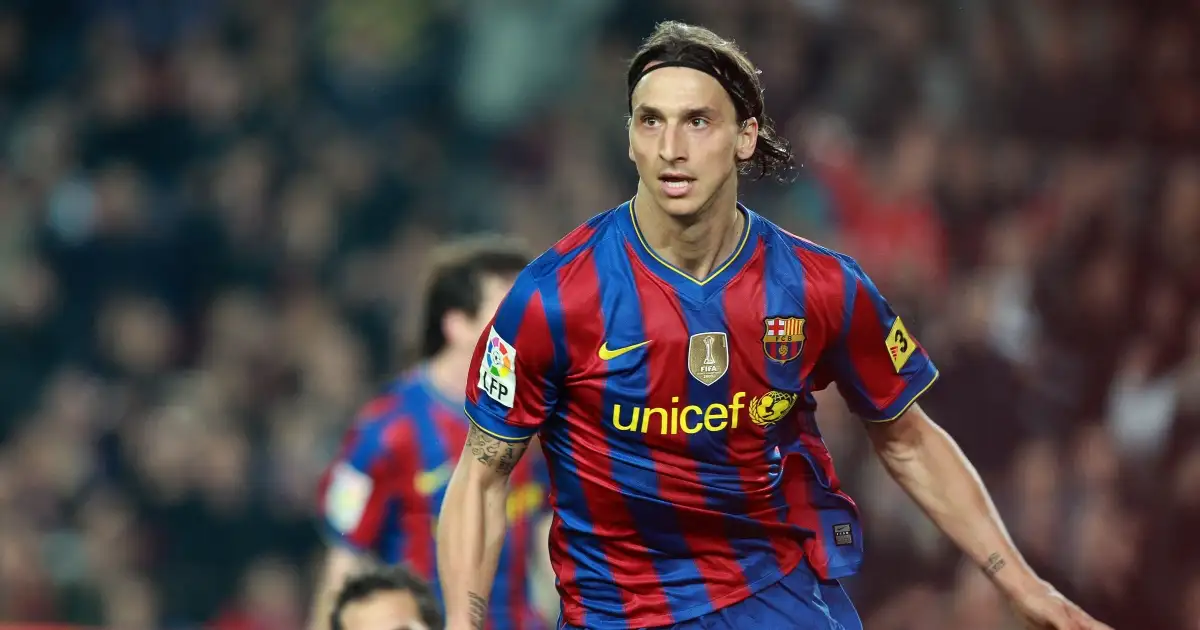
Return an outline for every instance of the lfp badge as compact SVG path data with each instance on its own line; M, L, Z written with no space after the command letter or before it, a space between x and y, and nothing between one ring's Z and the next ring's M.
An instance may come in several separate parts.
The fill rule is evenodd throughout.
M511 409L514 405L517 382L517 375L514 369L516 360L516 349L503 339L494 328L490 329L488 342L479 367L478 388L499 403Z
M512 371L512 363L509 348L505 342L497 336L489 340L486 356L486 359L490 373L497 378L506 378Z

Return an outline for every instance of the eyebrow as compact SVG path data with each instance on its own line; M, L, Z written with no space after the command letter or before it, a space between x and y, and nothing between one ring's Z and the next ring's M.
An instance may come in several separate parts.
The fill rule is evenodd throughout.
M690 108L684 111L683 119L702 118L714 119L719 117L717 110L708 106ZM660 117L666 117L663 112L659 108L649 105L639 105L635 107L635 113L641 115L650 115Z

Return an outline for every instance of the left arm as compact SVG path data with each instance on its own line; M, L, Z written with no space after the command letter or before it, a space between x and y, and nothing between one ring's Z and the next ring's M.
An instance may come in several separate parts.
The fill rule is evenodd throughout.
M1006 530L993 503L976 471L950 436L932 421L918 405L914 405L895 421L867 423L868 435L885 469L945 534L1011 598L1046 592L1050 587L1039 579L1020 554Z
M1038 578L1016 549L978 475L951 437L929 419L914 402L937 379L937 371L928 355L857 264L845 259L842 267L852 289L846 292L840 309L831 309L845 328L822 357L819 387L833 380L852 410L867 421L868 433L885 468L946 535L991 578L1010 599L1028 627L1051 630L1111 630L1062 597L1053 587Z

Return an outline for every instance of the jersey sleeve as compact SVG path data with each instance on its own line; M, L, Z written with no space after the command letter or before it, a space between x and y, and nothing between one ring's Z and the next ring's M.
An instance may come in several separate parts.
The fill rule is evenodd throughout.
M362 552L372 552L378 548L386 512L393 499L391 489L394 485L395 465L385 443L382 418L375 421L362 422L348 434L344 442L341 456L334 460L325 473L321 487L319 506L324 533L331 542L341 544Z
M465 410L473 424L493 437L506 441L519 442L530 439L553 410L557 402L560 383L554 337L551 332L551 311L534 277L528 269L519 276L478 341L468 373Z
M841 317L843 323L840 338L822 357L823 386L832 380L852 411L868 421L883 422L894 420L903 414L937 379L938 370L920 343L910 334L902 320L855 261L847 261L845 265L847 298Z

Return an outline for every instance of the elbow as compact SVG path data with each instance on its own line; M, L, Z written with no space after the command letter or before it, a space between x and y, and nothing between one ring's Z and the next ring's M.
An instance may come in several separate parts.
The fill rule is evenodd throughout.
M494 469L467 458L463 458L459 463L451 479L451 484L458 484L463 491L472 494L478 493L486 496L498 491L507 491L508 476L499 474Z
M474 504L487 505L497 498L502 498L507 492L507 477L495 473L495 471L465 456L459 462L452 475L444 497L441 512L443 516Z

